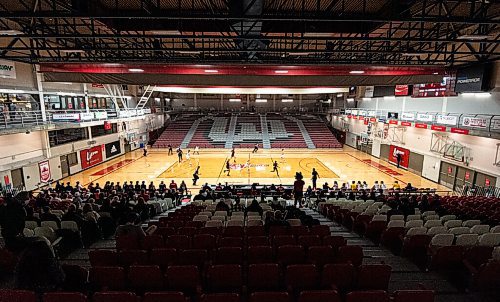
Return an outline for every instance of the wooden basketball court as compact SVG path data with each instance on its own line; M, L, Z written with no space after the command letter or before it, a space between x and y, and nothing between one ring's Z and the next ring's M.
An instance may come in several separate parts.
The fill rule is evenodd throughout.
M331 186L335 180L340 185L344 182L359 181L366 181L371 186L376 180L385 182L389 188L396 179L403 186L410 182L415 187L434 188L444 191L448 189L405 170L397 168L393 165L349 147L345 146L343 150L328 150L286 149L282 159L281 150L260 150L254 154L248 149L236 149L236 159L230 159L230 150L224 149L211 149L201 150L199 155L192 154L190 160L185 159L186 150L184 150L184 160L179 164L177 154L168 156L167 150L161 149L150 150L147 157L142 157L142 150L135 151L66 178L62 181L80 182L85 185L91 182L98 183L102 186L106 181L117 182L143 180L148 183L152 181L157 185L161 181L168 183L173 179L179 184L183 179L189 188L195 189L206 183L213 184L217 183L242 184L256 183L265 184L293 184L295 172L302 172L307 185L311 185L311 172L314 167L319 173L318 185L328 182ZM192 186L192 175L199 164L200 168L199 179L197 186ZM279 168L279 174L272 172L274 160L278 162ZM224 171L229 158L231 167L230 176Z

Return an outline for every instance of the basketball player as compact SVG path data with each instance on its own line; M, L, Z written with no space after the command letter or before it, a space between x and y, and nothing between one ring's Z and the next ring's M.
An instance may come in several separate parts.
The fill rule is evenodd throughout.
M255 143L253 151L252 152L252 153L256 153L258 151L259 147L259 146L260 145L256 144Z
M168 144L168 155L172 155L173 153L172 145L170 144Z
M191 155L190 150L188 148L186 155L186 159L189 163L190 167L191 165L190 159Z
M193 154L195 154L199 155L199 146L195 146L195 148Z
M230 168L231 170L230 164L230 160L229 158L226 162L226 169L223 171L226 172L227 170L227 176L230 176Z
M276 172L276 173L279 178L278 164L277 160L276 162L275 160L273 164L273 168L272 172Z
M196 185L197 180L198 182L199 176L199 172L200 166L197 166L197 168L193 174L193 185Z
M317 184L317 180L319 177L319 173L314 169L316 168L313 168L312 173L312 179L313 189L316 189Z
M177 149L178 159L179 159L179 163L181 163L183 158L183 152L181 148L180 147Z
M282 147L281 152L281 157L280 155L281 159L281 162L284 163L285 161L284 147L283 149Z
M234 146L231 151L231 155L230 158L235 158L235 151Z

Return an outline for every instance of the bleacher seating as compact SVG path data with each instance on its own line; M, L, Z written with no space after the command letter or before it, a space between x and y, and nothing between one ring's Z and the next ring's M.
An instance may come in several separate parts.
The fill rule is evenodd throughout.
M192 125L200 116L198 115L183 115L178 117L173 121L171 121L154 144L153 147L158 148L167 148L168 145L171 145L174 149L180 146L186 135L189 131Z

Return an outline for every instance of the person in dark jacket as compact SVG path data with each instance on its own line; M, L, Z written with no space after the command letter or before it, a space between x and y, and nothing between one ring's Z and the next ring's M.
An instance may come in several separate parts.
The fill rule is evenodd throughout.
M5 241L6 249L10 249L14 247L17 237L22 233L25 226L26 212L23 206L17 200L12 197L12 195L8 194L5 199L6 201L4 206L0 207L0 219L1 233Z

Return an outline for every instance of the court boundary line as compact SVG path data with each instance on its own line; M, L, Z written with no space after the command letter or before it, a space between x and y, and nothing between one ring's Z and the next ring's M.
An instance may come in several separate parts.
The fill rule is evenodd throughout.
M382 173L387 175L404 184L406 184L408 183L404 181L376 167L363 161L363 160L348 153L346 153L346 154L355 159L363 163L364 164L369 166L377 170Z
M97 178L92 181L91 181L86 184L84 184L85 187L89 185L91 183L93 183L100 179L117 171L129 165L134 163L143 157L145 156L142 156L135 159L132 159L132 161L122 166L117 169L103 175ZM76 174L83 172L85 170L83 170L77 173ZM124 153L123 157L125 155ZM105 163L104 161L103 163Z

